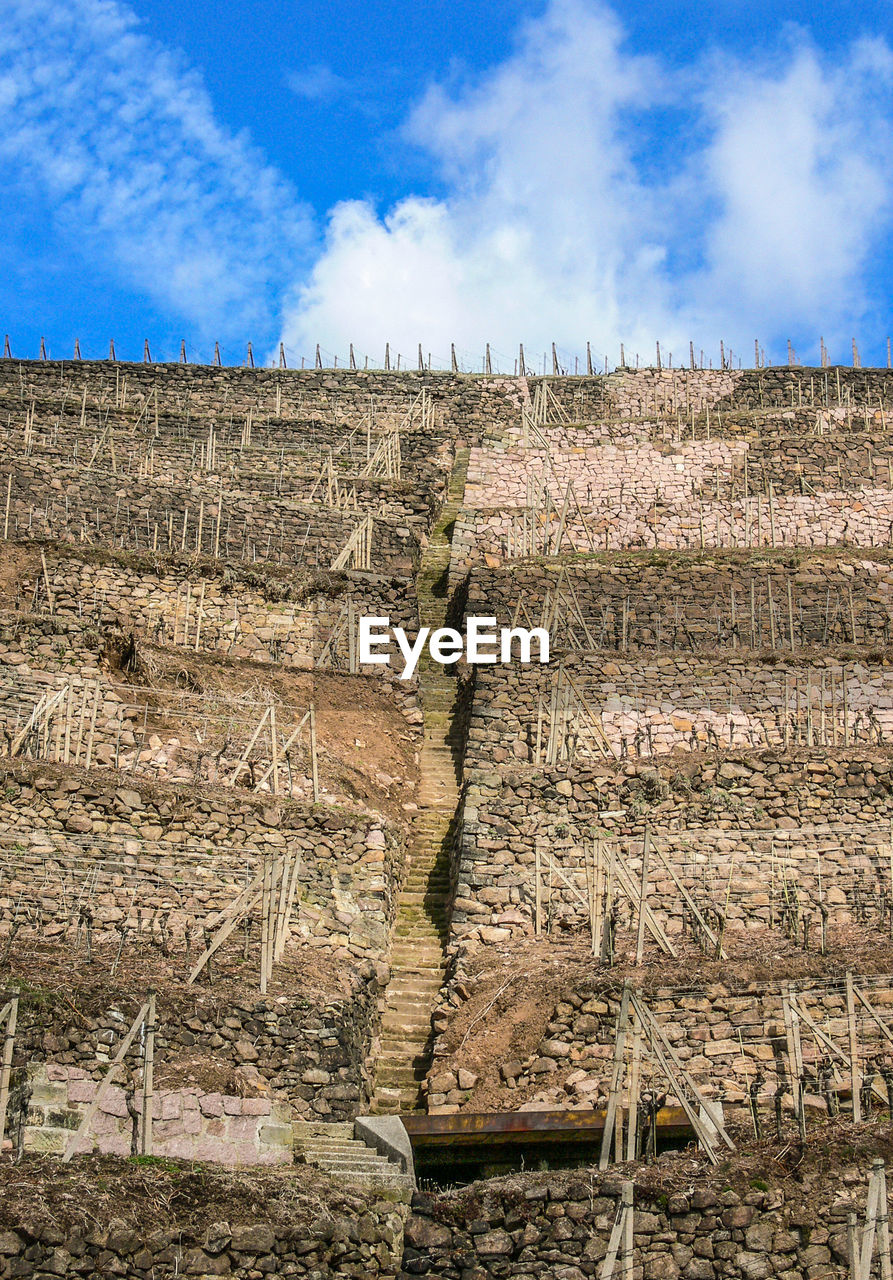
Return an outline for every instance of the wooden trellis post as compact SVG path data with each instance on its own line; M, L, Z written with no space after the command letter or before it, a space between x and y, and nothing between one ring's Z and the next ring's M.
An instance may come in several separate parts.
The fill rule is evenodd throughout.
M145 1036L142 1099L141 1155L153 1155L153 1149L154 1066L154 1053L156 1026L156 994L153 989L149 994L145 1027Z
M631 993L631 984L628 978L624 982L616 1028L612 1072L600 1151L599 1170L607 1168L610 1158L610 1152L624 1070L624 1056L626 1041L629 1029L629 1016Z
M876 1251L879 1257L881 1280L891 1280L891 1262L886 1180L884 1161L878 1157L873 1163L869 1181L865 1224L858 1240L855 1223L851 1218L849 1251L851 1280L870 1280L872 1261Z
M246 913L254 907L261 893L264 872L260 872L251 882L223 912L224 919L220 922L216 934L194 967L187 981L187 986L194 983L207 963L226 940Z
M857 1123L861 1121L860 1087L861 1083L855 1013L854 988L851 971L847 970L846 975L846 1002L852 1095L853 1120Z
M621 1187L621 1204L608 1241L608 1248L599 1273L599 1280L612 1280L619 1252L621 1262L621 1272L622 1280L631 1280L633 1270L634 1220L634 1189L632 1181L625 1181Z
M638 909L638 917L636 955L636 965L642 965L643 957L645 926L645 909L648 887L648 872L650 841L650 829L646 823L643 840L642 865Z
M0 1151L2 1149L9 1092L9 1088L17 1023L19 996L15 993L0 1012L0 1026L5 1026L2 1059L0 1059Z

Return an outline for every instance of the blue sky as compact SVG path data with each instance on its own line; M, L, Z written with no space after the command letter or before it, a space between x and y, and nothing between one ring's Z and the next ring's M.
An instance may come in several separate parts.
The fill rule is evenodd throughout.
M147 337L154 358L175 358L182 338L192 359L209 359L218 339L227 362L241 363L249 339L259 360L271 358L284 341L290 365L322 352L345 363L350 343L375 366L386 344L414 364L419 343L441 365L454 341L464 367L478 367L487 341L499 366L510 371L520 342L531 364L555 341L570 368L590 341L596 359L617 363L620 342L650 362L655 343L685 359L690 339L717 361L720 337L749 363L757 337L770 359L783 360L788 337L803 360L816 360L820 334L842 361L855 335L864 361L884 359L893 277L893 40L889 3L812 5L644 3L611 6L602 0L495 0L491 3L244 3L236 8L198 0L187 6L143 0L138 10L115 0L0 0L0 331L9 332L14 354L34 356L44 336L52 356L105 355L113 336L119 357L139 359Z

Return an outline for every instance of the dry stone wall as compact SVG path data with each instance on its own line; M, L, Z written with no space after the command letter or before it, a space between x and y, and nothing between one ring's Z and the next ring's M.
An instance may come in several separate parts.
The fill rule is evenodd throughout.
M194 988L194 995L159 993L157 998L156 1073L179 1074L178 1089L198 1061L212 1064L218 1077L228 1077L246 1102L258 1097L292 1105L296 1115L309 1120L347 1120L367 1111L371 1088L368 1053L378 1025L377 982L371 964L353 972L349 994L311 1000L306 996L247 996L223 999ZM84 1093L103 1078L145 996L110 995L104 1007L85 1013L48 991L34 999L25 994L19 1005L20 1020L14 1065L28 1065L32 1074L44 1063L46 1078L55 1083L69 1078L85 1082L74 1091ZM139 1069L139 1044L128 1050L124 1067ZM68 1116L47 1128L71 1129L74 1117ZM57 1149L60 1134L45 1135L51 1149ZM267 1135L279 1145L285 1144L285 1134ZM41 1107L39 1090L30 1101ZM254 1102L255 1114L267 1113ZM35 1123L48 1117L33 1113ZM241 1113L251 1115L251 1105Z
M695 981L688 988L654 985L642 998L703 1097L721 1103L725 1117L751 1124L749 1106L755 1105L767 1129L772 1123L776 1094L789 1115L792 1099L781 984L701 982ZM605 1110L610 1089L614 1041L621 995L617 981L601 976L570 985L551 1009L542 1038L528 1056L499 1061L487 1077L476 1076L470 1088L459 1086L468 1082L461 1055L448 1052L444 1035L438 1038L433 1066L427 1082L427 1106L432 1113L479 1110L473 1090L478 1083L487 1087L491 1111ZM811 1121L832 1114L848 1108L852 1077L823 1045L819 1046L804 1032L803 1050L804 1084ZM790 984L789 993L801 1018L810 1018L839 1048L849 1043L844 983L819 979ZM878 1102L885 1100L884 1071L893 1078L887 1051L890 1046L875 1020L860 1003L854 1026L865 1088L875 1088ZM891 979L854 975L853 980L881 1021L888 1021L893 1005ZM681 1100L645 1051L641 1067L641 1088L667 1094L665 1106L680 1106ZM475 980L463 975L462 987L473 991ZM628 1104L628 1092L622 1093L622 1105ZM498 1108L492 1103L497 1090Z
M143 1169L96 1157L66 1183L47 1175L47 1162L28 1157L16 1170L14 1194L8 1195L0 1221L0 1277L121 1275L140 1280L166 1280L170 1277L223 1275L249 1280L265 1275L305 1276L314 1280L342 1280L345 1276L394 1280L400 1268L406 1203L404 1194L378 1187L368 1190L343 1186L305 1169L299 1186L276 1170L256 1170L247 1189L245 1176L206 1167L159 1165L148 1176Z
M45 465L30 459L14 469L8 529L13 538L45 539L112 546L130 550L183 550L225 559L262 560L314 569L329 569L364 517L361 513L325 509L321 506L245 492L221 493L219 483L212 481L186 486L161 486L148 481L77 468ZM420 539L427 521L415 516L408 521L373 518L372 566L377 572L411 574L418 565Z
M117 939L125 926L131 939L158 937L163 922L169 945L176 950L199 945L204 931L259 871L263 859L287 853L298 856L298 893L290 922L293 935L349 961L385 959L398 890L404 873L404 838L401 828L381 817L268 798L210 796L150 786L128 778L126 785L50 765L25 762L6 765L0 802L0 933L8 932L14 919L27 910L30 928L46 938L73 938L79 927L78 907L88 900L97 941Z
M847 1220L850 1212L865 1213L866 1177L862 1171L851 1167L829 1173L811 1173L803 1184L768 1185L762 1178L735 1178L735 1187L696 1175L684 1190L657 1190L648 1185L635 1189L633 1273L647 1280L711 1280L719 1276L748 1280L846 1277L847 1273ZM565 1280L581 1280L601 1274L611 1230L619 1211L622 1181L614 1172L563 1175L542 1174L478 1184L443 1195L415 1195L406 1233L402 1280L419 1275L451 1279L548 1275Z
M809 495L787 494L774 498L771 511L768 496L730 502L709 499L693 506L690 500L673 504L656 503L647 509L627 505L618 495L585 512L585 522L573 507L562 524L561 508L529 512L522 509L464 511L457 520L454 558L451 568L451 582L455 589L470 569L480 564L493 567L504 561L531 555L555 554L559 551L619 551L639 548L685 551L708 548L858 546L867 548L886 547L893 543L893 493L888 489L863 489L857 494L831 491Z
M745 655L727 654L720 661L670 653L637 659L572 652L558 666L545 664L479 667L470 722L467 758L470 763L550 760L550 742L554 740L553 760L591 760L612 754L617 758L656 756L682 750L783 747L806 741L828 745L883 745L893 738L893 678L883 664L816 657L807 661L786 656L760 663Z
M208 560L201 564L149 556L80 555L78 550L58 544L45 551L54 617L84 617L101 629L112 626L132 631L151 642L225 654L228 658L303 667L312 666L327 648L350 600L356 615L391 616L392 625L415 631L419 620L413 580L357 572L322 575L299 581L257 568L239 570ZM50 608L40 565L20 582L20 598ZM326 656L346 668L349 655L346 633ZM381 667L365 667L362 673L381 674ZM54 624L44 619L39 631L52 630Z
M893 555L887 550L871 554L840 550L822 554L733 552L716 555L665 555L650 553L517 562L494 569L477 568L468 579L465 616L496 615L499 625L547 625L552 653L585 648L644 650L766 648L781 649L848 644L887 646L893 637Z
M791 886L796 886L796 911L801 934L806 921L814 947L819 944L823 906L830 924L865 921L884 931L891 903L890 866L893 776L887 755L865 749L824 753L820 760L803 747L792 753L730 753L717 760L696 758L684 770L672 765L659 770L646 763L538 770L507 766L469 771L460 848L454 868L453 937L464 942L494 943L534 934L536 919L536 864L540 864L541 927L546 931L589 937L589 893L597 864L606 878L612 857L623 862L635 887L639 887L646 824L652 848L647 903L671 939L699 935L697 924L664 860L714 928L723 920L731 938L789 925ZM636 918L637 904L621 893L618 928L630 927Z

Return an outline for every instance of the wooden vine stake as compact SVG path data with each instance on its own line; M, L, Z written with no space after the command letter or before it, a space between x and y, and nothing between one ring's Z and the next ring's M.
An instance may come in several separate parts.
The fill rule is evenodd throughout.
M16 993L0 1011L0 1026L5 1026L2 1059L0 1059L0 1150L2 1150L9 1090L14 1045L17 1023L19 997Z
M851 1225L849 1255L851 1280L870 1280L873 1258L876 1251L879 1257L881 1280L891 1280L890 1244L885 1166L883 1160L879 1158L874 1160L869 1178L865 1225L858 1241L854 1221Z
M626 1041L630 1023L631 984L628 978L624 983L618 1015L613 1060L612 1074L608 1097L599 1161L599 1170L607 1168L610 1158L610 1151L624 1070L624 1056Z
M153 1155L153 1118L154 1094L154 1053L156 1026L156 993L152 989L149 994L145 1030L144 1063L143 1072L141 1142L141 1155Z
M320 798L316 726L315 708L312 702L309 709L310 743L313 797L314 803L318 803Z
M599 1280L613 1280L618 1254L620 1255L622 1280L631 1280L633 1272L634 1219L634 1187L632 1181L624 1181L621 1187L621 1202L619 1212L611 1230L606 1254L599 1272Z
M638 967L643 961L643 956L645 929L645 910L648 886L648 870L650 843L650 830L646 824L643 841L642 864L638 909L638 921L636 955L636 963Z
M852 974L848 969L846 973L846 1005L852 1096L853 1119L855 1123L860 1123L861 1117L860 1087L861 1083L859 1066L858 1045L856 1027L854 989Z

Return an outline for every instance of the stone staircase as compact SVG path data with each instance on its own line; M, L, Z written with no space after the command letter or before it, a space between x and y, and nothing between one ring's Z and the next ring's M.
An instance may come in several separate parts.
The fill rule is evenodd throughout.
M412 1187L412 1180L398 1165L369 1147L354 1135L353 1122L319 1123L295 1121L293 1125L295 1162L310 1165L332 1176L356 1183L388 1182L392 1186Z
M380 1054L377 1061L371 1110L377 1114L417 1110L422 1103L421 1086L430 1065L432 1012L445 975L444 953L449 928L450 852L459 798L462 742L455 728L458 690L454 667L433 662L426 647L418 668L425 735L420 755L419 808L410 832L408 876L398 900L391 955L391 979L383 999ZM434 628L446 625L452 527L461 506L468 462L468 450L459 450L445 502L422 558L417 584L420 624Z

